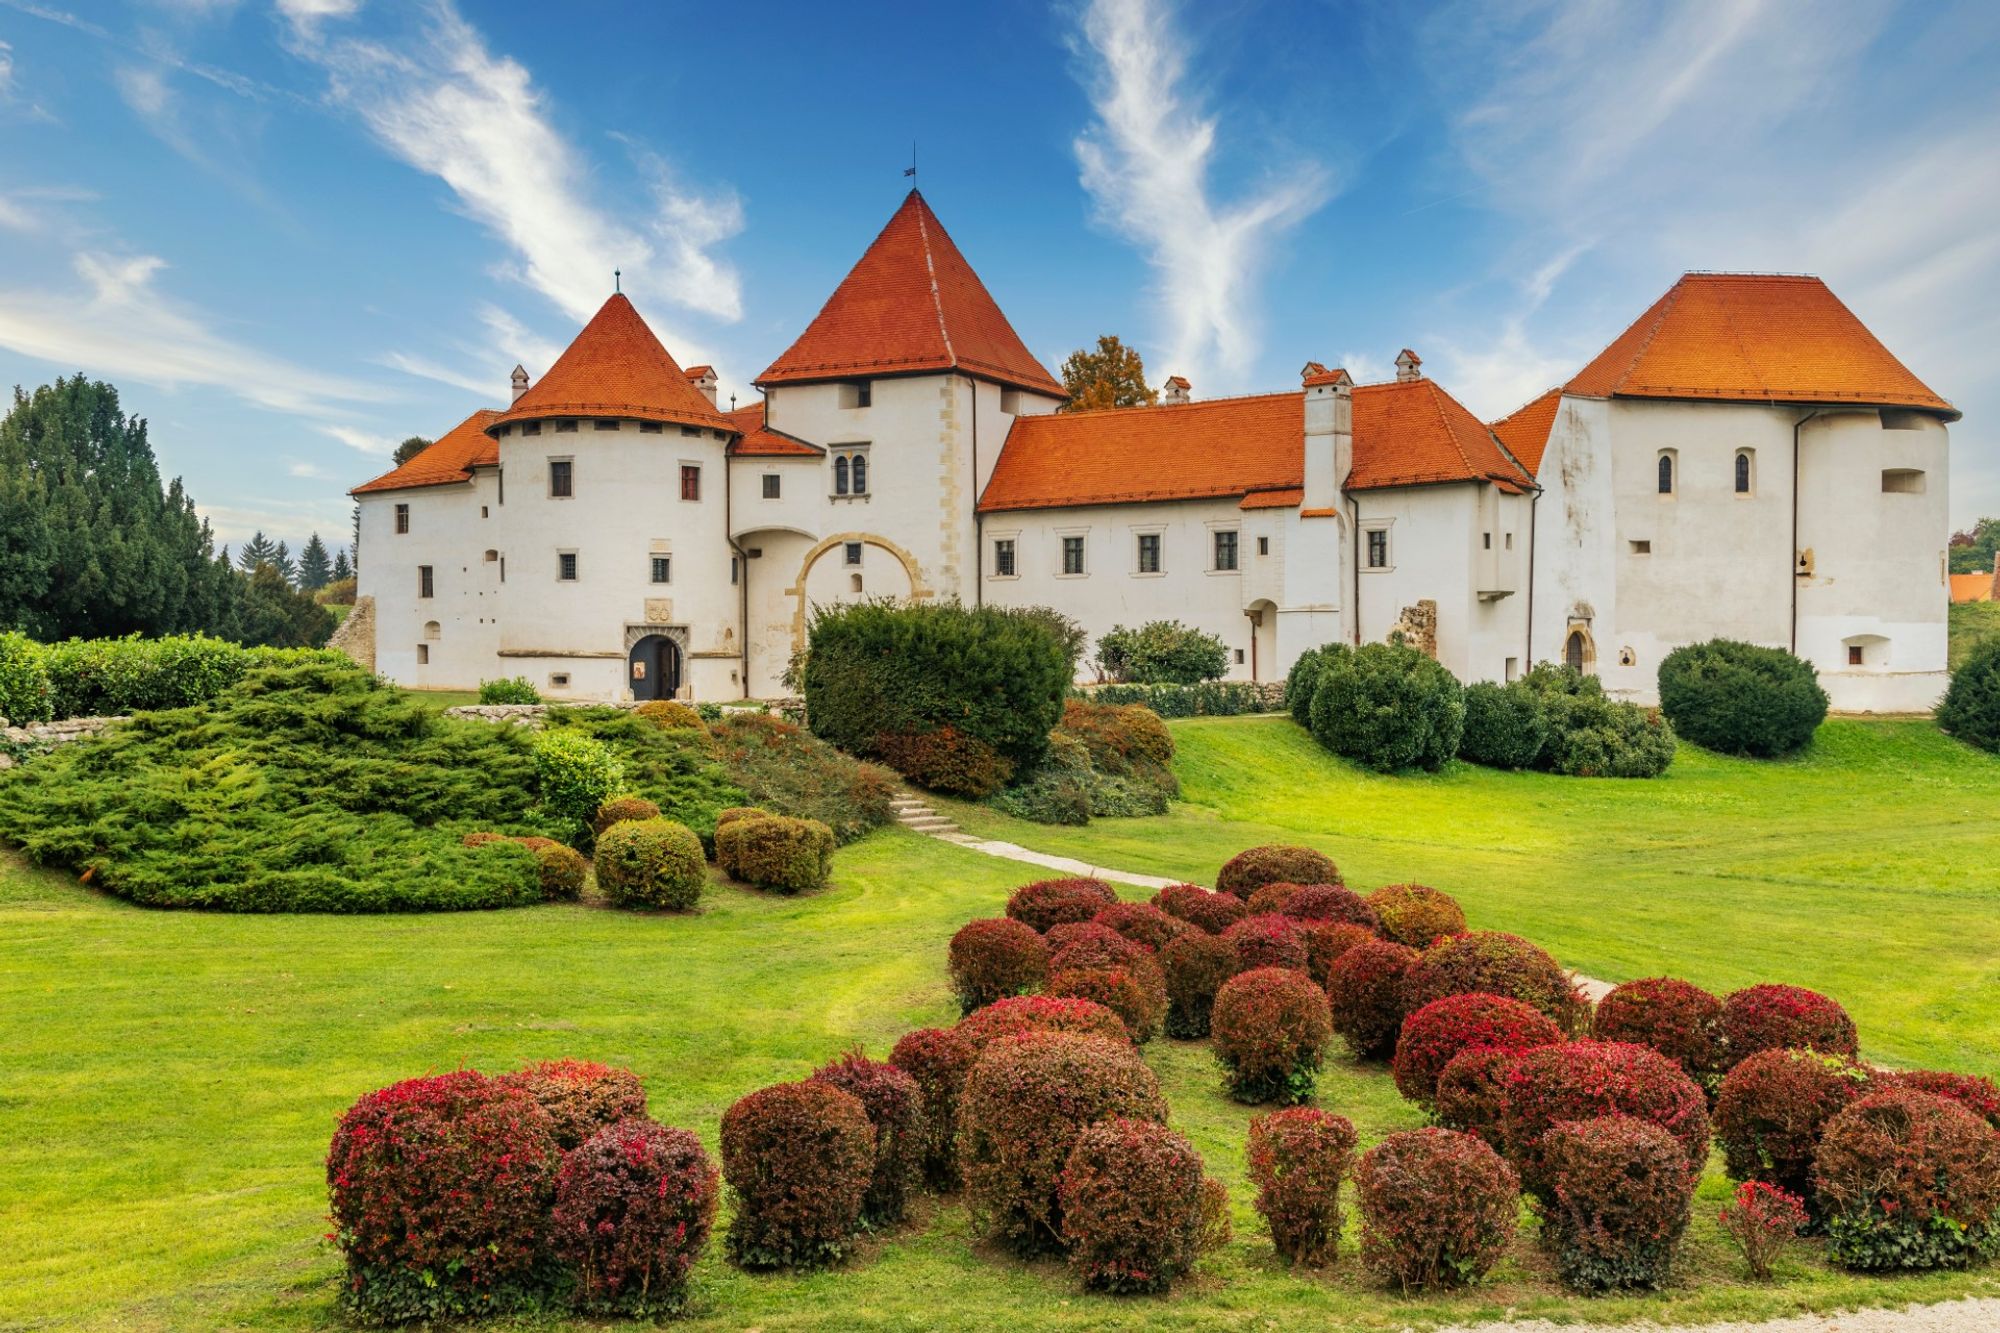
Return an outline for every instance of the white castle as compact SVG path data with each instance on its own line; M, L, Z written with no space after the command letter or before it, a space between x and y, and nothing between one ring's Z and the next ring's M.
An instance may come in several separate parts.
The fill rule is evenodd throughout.
M1064 388L1028 351L920 194L913 191L795 343L756 379L760 403L721 411L711 367L680 368L623 295L613 295L537 382L516 367L510 407L477 412L410 461L360 487L360 597L349 642L385 676L412 687L469 688L488 678L524 676L550 698L732 698L776 696L814 605L883 597L1058 608L1091 632L1171 617L1219 635L1230 650L1232 679L1278 681L1305 648L1411 633L1463 680L1509 680L1540 659L1567 659L1625 698L1651 700L1659 659L1675 646L1721 635L1791 649L1814 663L1837 709L1926 709L1947 682L1947 424L1960 415L1892 356L1816 277L1689 273L1573 379L1489 426L1400 353L1393 382L1357 385L1346 372L1308 361L1294 391L1201 401L1174 375L1159 406L1059 414Z

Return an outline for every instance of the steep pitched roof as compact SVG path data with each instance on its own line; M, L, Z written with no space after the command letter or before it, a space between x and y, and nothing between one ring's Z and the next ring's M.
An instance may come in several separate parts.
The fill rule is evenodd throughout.
M625 296L613 294L554 363L497 421L508 422L557 416L597 416L647 420L727 430L731 423L697 390Z
M471 480L473 467L495 465L498 461L497 443L484 430L502 415L498 410L481 408L412 458L389 472L354 488L350 495L465 482Z
M1007 385L1066 397L1063 387L1029 352L920 194L914 189L798 339L756 381L761 385L956 369Z
M1490 428L1516 460L1532 475L1539 476L1543 456L1564 391L1560 387L1550 389L1508 415L1490 424Z
M1573 396L1694 399L1811 405L1853 403L1920 408L1956 419L1960 414L1897 360L1818 277L1690 272L1564 387Z
M1304 478L1304 395L1300 391L1173 405L1016 417L979 506L984 512L1240 496L1243 509L1289 507L1301 503ZM1472 413L1429 380L1360 386L1353 390L1354 458L1345 486L1358 490L1442 482L1490 480L1511 490L1526 490L1529 481Z
M728 451L731 456L750 457L820 457L825 453L823 449L768 427L766 416L766 403L762 400L750 406L736 409L725 414L740 437L730 444Z

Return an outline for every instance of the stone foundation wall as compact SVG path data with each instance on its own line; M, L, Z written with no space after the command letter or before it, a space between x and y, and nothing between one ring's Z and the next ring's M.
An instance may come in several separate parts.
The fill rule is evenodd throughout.
M325 646L342 651L363 668L372 672L376 666L375 603L373 596L360 596Z
M10 768L17 762L61 745L95 735L113 723L127 720L124 716L75 718L52 722L29 723L18 727L10 726L5 718L0 718L0 769Z

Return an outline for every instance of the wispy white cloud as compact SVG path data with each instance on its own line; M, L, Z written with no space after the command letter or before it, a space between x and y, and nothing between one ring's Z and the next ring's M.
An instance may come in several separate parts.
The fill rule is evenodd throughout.
M1332 192L1328 174L1314 163L1294 164L1233 204L1217 201L1208 176L1218 140L1218 119L1185 87L1188 57L1163 0L1092 0L1081 13L1079 53L1089 68L1089 91L1097 120L1074 143L1083 182L1104 224L1145 250L1167 323L1156 368L1202 381L1218 373L1226 380L1241 380L1257 354L1255 284L1262 261L1280 236L1318 208Z
M387 456L393 453L399 441L376 432L341 424L323 424L319 428L324 434L355 450L366 454Z
M471 364L448 364L428 354L393 351L380 358L382 364L417 377L467 390L489 403L503 402L509 389L509 374L516 363L525 367L532 378L538 378L560 354L562 347L525 327L513 314L490 302L481 306L476 320L484 332L483 338L454 338L450 345Z
M296 478L318 480L333 480L332 475L317 464L303 460L292 460L287 467L287 475Z

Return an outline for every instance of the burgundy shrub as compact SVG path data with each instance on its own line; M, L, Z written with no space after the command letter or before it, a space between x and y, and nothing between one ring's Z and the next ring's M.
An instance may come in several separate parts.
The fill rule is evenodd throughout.
M585 1311L642 1317L679 1311L690 1272L709 1240L718 1200L719 1172L694 1134L641 1119L629 1119L611 1125L565 1156L557 1178L553 1224L555 1253L576 1276L575 1302Z
M1039 932L1046 932L1050 927L1066 923L1088 921L1104 908L1114 905L1118 900L1115 892L1109 884L1093 878L1062 878L1035 882L1017 888L1008 899L1005 912L1008 917L1023 922Z
M1270 967L1304 970L1307 959L1306 937L1295 921L1280 914L1273 913L1246 917L1227 928L1221 935L1236 947L1240 967L1246 970Z
M1859 1052L1855 1025L1840 1003L1807 988L1765 983L1733 992L1723 1002L1721 1021L1723 1067L1725 1071L1759 1051L1784 1048L1811 1049L1826 1054L1854 1056Z
M1166 1035L1179 1039L1199 1039L1209 1036L1213 1001L1223 984L1240 971L1235 945L1225 938L1196 931L1166 944L1157 957L1163 976L1169 1005L1165 1020Z
M1453 1058L1470 1048L1491 1047L1517 1052L1558 1043L1564 1038L1551 1019L1520 1001L1482 993L1449 996L1430 1002L1406 1018L1400 1030L1392 1066L1396 1086L1403 1096L1429 1111L1434 1109L1439 1077Z
M1330 1002L1333 1025L1357 1059L1382 1058L1391 1054L1403 1020L1408 1012L1405 996L1407 977L1420 958L1416 950L1390 941L1375 940L1358 944L1340 954L1329 967L1325 989Z
M1306 928L1307 951L1307 971L1319 985L1326 986L1332 963L1351 947L1376 940L1378 936L1368 928L1354 923L1330 921L1301 923Z
M1284 881L1279 881L1260 886L1248 897L1247 906L1249 915L1284 914L1287 906L1302 886Z
M1383 937L1419 949L1425 949L1441 937L1459 934L1468 929L1465 914L1455 899L1441 891L1425 885L1410 883L1383 886L1367 896L1365 902L1379 917L1379 931Z
M1408 1002L1412 1011L1432 1001L1454 994L1486 993L1520 1000L1548 1016L1567 1036L1587 1031L1591 1009L1561 966L1541 948L1517 936L1500 932L1476 931L1442 937L1424 951L1408 980Z
M1216 889L1246 900L1258 889L1269 883L1284 882L1299 884L1338 884L1343 882L1334 863L1322 853L1307 847L1280 845L1268 845L1248 849L1236 855L1221 868L1216 883Z
M1062 1032L1102 1037L1124 1045L1131 1041L1124 1023L1115 1012L1094 1001L1040 995L1010 998L979 1009L959 1022L955 1031L972 1049L975 1061L994 1042L1031 1033Z
M1249 913L1243 898L1189 884L1169 885L1158 891L1151 902L1165 912L1210 934L1218 934Z
M1329 923L1345 923L1364 927L1372 933L1379 932L1380 922L1378 914L1361 895L1343 885L1298 885L1281 910L1283 914L1303 923L1308 927Z
M1521 1052L1509 1070L1503 1130L1509 1160L1518 1168L1524 1187L1547 1206L1555 1205L1554 1185L1543 1150L1543 1138L1558 1123L1608 1116L1624 1116L1652 1122L1670 1134L1681 1148L1683 1170L1691 1187L1700 1177L1708 1154L1709 1124L1705 1095L1676 1064L1652 1049L1629 1044L1579 1041Z
M1352 1123L1344 1117L1313 1108L1295 1107L1255 1117L1250 1123L1247 1150L1247 1170L1258 1191L1254 1205L1269 1227L1275 1249L1288 1263L1313 1268L1329 1267L1336 1261L1343 1224L1340 1185L1351 1169L1358 1140Z
M1906 1088L1892 1088L1863 1097L1845 1109L1826 1127L1815 1159L1814 1176L1819 1206L1826 1223L1831 1257L1846 1268L1862 1271L1969 1268L2000 1252L2000 1133L1955 1101Z
M1697 1083L1712 1091L1721 1071L1721 1000L1689 982L1673 978L1642 978L1618 985L1598 1002L1590 1029L1595 1039L1645 1045L1675 1060Z
M918 1086L924 1110L924 1179L932 1189L942 1193L954 1192L959 1186L956 1146L959 1103L965 1082L977 1055L972 1045L959 1031L932 1028L913 1031L900 1038L891 1052L890 1063L911 1076Z
M1994 1128L2000 1129L2000 1088L1992 1078L1942 1071L1915 1070L1878 1076L1878 1084L1907 1089L1941 1097L1959 1104Z
M955 933L949 945L948 966L962 1015L1006 997L1032 993L1041 989L1048 977L1050 960L1049 943L1029 926L1006 917L970 921Z
M1719 1212L1717 1220L1724 1234L1743 1256L1752 1278L1763 1282L1772 1278L1775 1261L1811 1220L1801 1199L1791 1192L1761 1181L1746 1181L1738 1185L1731 1202Z
M1122 901L1096 914L1093 921L1114 931L1125 938L1152 951L1157 951L1174 939L1195 929L1191 924L1169 914L1153 904Z
M1235 1100L1253 1104L1276 1101L1287 1105L1309 1099L1333 1033L1325 995L1303 972L1281 968L1262 968L1244 972L1228 981L1217 994L1212 1011L1211 1036L1214 1053L1225 1069L1225 1088Z
M593 1137L598 1131L627 1119L646 1115L646 1095L640 1079L630 1070L582 1060L560 1059L532 1064L516 1072L500 1076L501 1081L523 1089L549 1113L557 1146L567 1152Z
M1724 1155L1726 1169L1732 1179L1770 1183L1811 1201L1811 1164L1824 1129L1841 1110L1871 1090L1877 1076L1848 1057L1801 1050L1767 1050L1752 1055L1725 1075L1718 1089L1713 1116L1714 1136Z
M1051 975L1068 970L1125 966L1150 956L1150 950L1105 926L1091 922L1057 927L1051 933L1055 949L1050 960Z
M1476 1047L1461 1052L1445 1065L1439 1076L1433 1114L1439 1125L1475 1135L1497 1151L1505 1151L1503 1127L1509 1072L1521 1052L1493 1047Z
M1140 956L1121 966L1068 968L1056 971L1046 992L1049 997L1095 1001L1117 1014L1133 1044L1144 1044L1159 1034L1168 1008L1168 997L1160 968L1150 956Z
M1657 1124L1633 1117L1611 1116L1557 1123L1543 1138L1541 1152L1555 1199L1545 1213L1545 1238L1553 1248L1558 1274L1569 1287L1588 1293L1663 1286L1669 1278L1675 1253L1688 1222L1695 1181L1686 1171L1684 1151L1671 1135Z
M921 1179L926 1136L922 1091L913 1076L892 1064L871 1060L859 1051L851 1051L814 1072L812 1080L844 1091L859 1101L875 1132L873 1172L862 1210L862 1221L871 1226L893 1225L903 1220L909 1196L917 1190Z
M1195 1265L1202 1239L1204 1175L1201 1157L1186 1138L1151 1120L1119 1117L1098 1122L1082 1131L1066 1161L1057 1186L1062 1236L1075 1269L1088 1289L1120 1293L1161 1292Z
M1441 1128L1425 1128L1393 1134L1362 1156L1355 1169L1357 1201L1362 1215L1361 1258L1366 1269L1405 1292L1465 1286L1477 1282L1504 1256L1515 1233L1519 1190L1517 1175L1497 1153L1476 1137Z
M859 1099L829 1084L812 1080L774 1085L748 1094L726 1109L720 1126L723 1170L734 1201L734 1215L725 1241L730 1260L747 1269L815 1268L840 1260L858 1230L873 1177L875 1132Z

